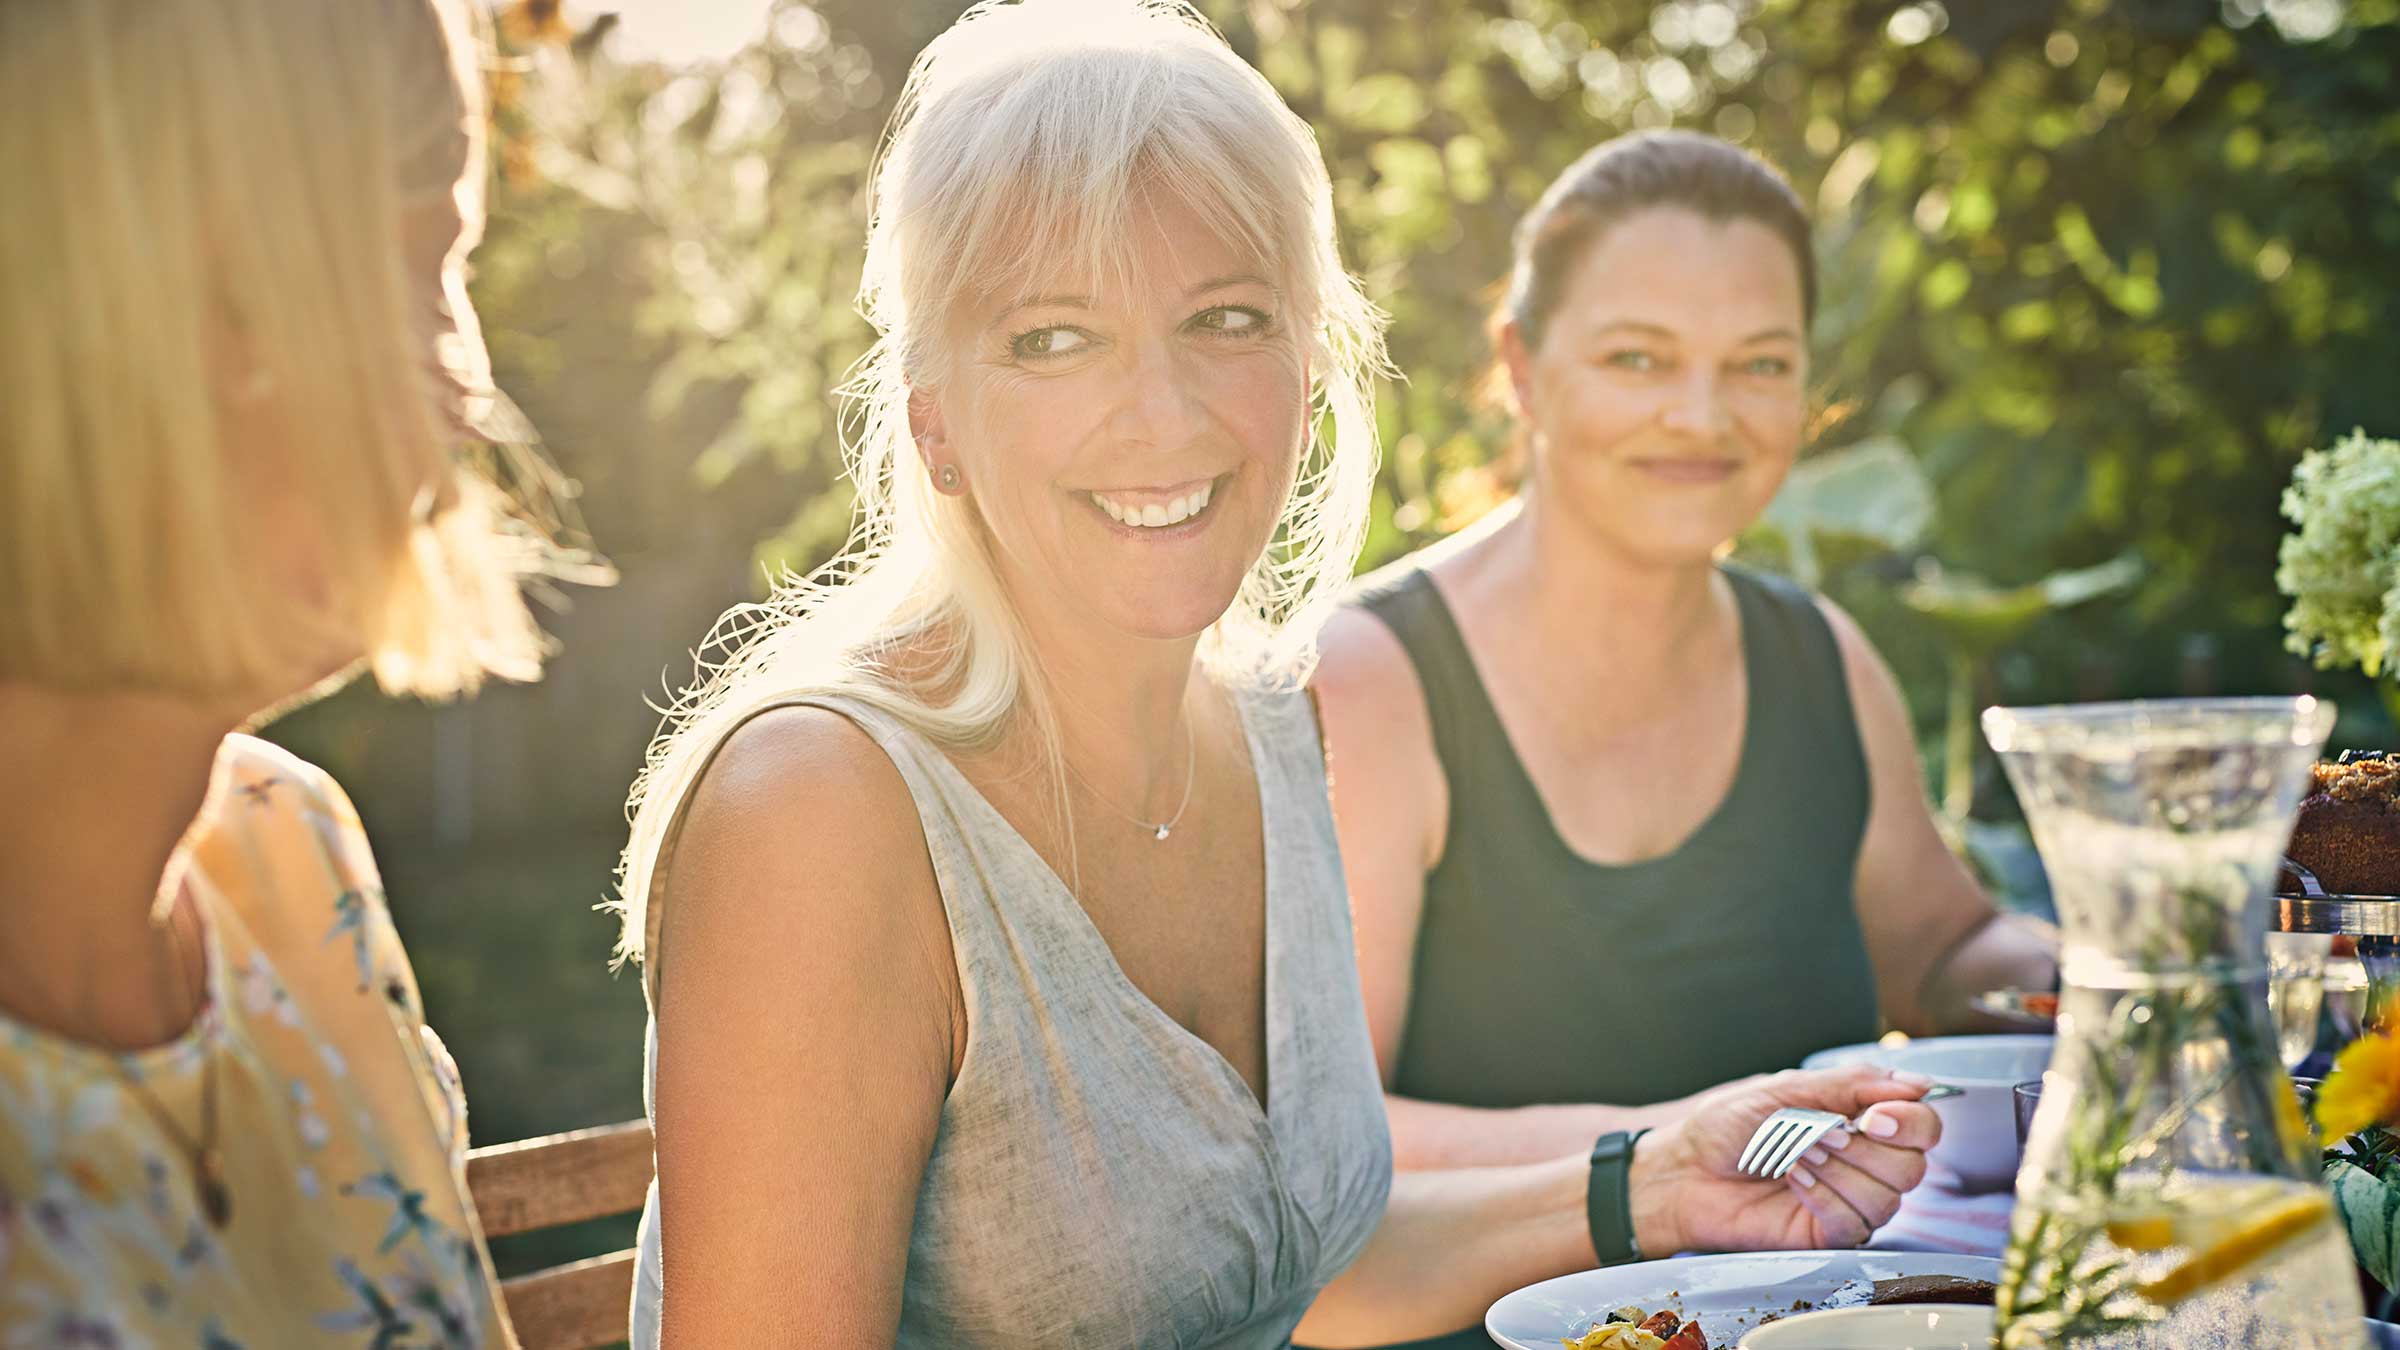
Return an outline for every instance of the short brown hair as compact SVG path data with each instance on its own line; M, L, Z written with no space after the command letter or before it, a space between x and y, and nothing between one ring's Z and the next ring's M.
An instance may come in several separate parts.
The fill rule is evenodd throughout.
M1801 277L1804 319L1814 320L1818 286L1811 225L1798 195L1782 172L1754 154L1719 138L1687 131L1661 130L1635 133L1610 140L1585 153L1553 181L1515 230L1514 260L1493 325L1514 321L1529 348L1536 346L1579 261L1609 229L1637 211L1665 207L1686 209L1716 222L1751 220L1769 228L1791 248Z

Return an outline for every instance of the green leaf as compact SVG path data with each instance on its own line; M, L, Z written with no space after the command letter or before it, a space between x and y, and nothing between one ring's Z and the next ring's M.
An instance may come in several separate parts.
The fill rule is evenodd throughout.
M2136 275L2120 278L2106 290L2112 303L2125 313L2136 318L2146 318L2156 313L2163 299L2162 289L2154 277Z
M1462 134L1454 137L1444 147L1444 158L1453 195L1462 203L1479 203L1491 195L1493 180L1489 151L1483 142L1472 136Z
M2002 334L2012 342L2029 342L2049 335L2056 327L2056 311L2049 303L2042 301L2023 301L2009 307L1999 316Z
M1781 540L1795 578L1812 587L1820 583L1817 544L1837 539L1858 542L1893 552L1919 544L1931 526L1936 504L1932 484L1913 454L1896 438L1883 435L1807 460L1795 468L1760 520L1759 531Z
M1377 142L1369 149L1369 160L1385 189L1402 188L1415 193L1436 194L1441 191L1445 176L1443 154L1428 143L1414 138L1398 137Z
M2049 613L2127 589L2138 581L2145 570L2139 559L2128 556L2098 566L2057 573L2026 585L2005 589L1972 574L1948 571L1929 558L1919 564L1917 579L1901 591L1901 602L1933 622L1946 639L1965 655L1979 659L2010 645L2035 621Z
M2327 1160L2323 1172L2346 1229L2358 1264L2388 1288L2400 1286L2400 1188L2345 1160L2337 1158Z
M1949 221L1951 226L1962 238L1979 239L1991 230L1997 215L1997 204L1990 188L1981 182L1972 182L1961 185L1952 193Z
M2138 558L2126 556L2092 567L2055 573L2034 584L2052 609L2064 609L2129 589L2141 579L2146 569Z
M1971 273L1964 262L1954 258L1943 262L1926 275L1920 284L1920 300L1928 311L1938 311L1946 309L1965 296L1971 284Z
M2227 167L2236 171L2247 170L2256 164L2261 156L2263 142L2259 131L2253 126L2243 125L2235 128L2227 135L2224 148L2224 161Z

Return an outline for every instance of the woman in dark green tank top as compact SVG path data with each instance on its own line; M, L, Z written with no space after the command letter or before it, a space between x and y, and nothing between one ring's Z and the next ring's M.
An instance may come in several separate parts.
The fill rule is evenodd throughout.
M1794 462L1806 423L1806 329L1816 301L1808 222L1788 183L1746 151L1691 133L1645 133L1603 145L1566 171L1518 230L1518 261L1494 326L1501 370L1530 455L1522 497L1467 533L1376 576L1326 632L1319 690L1366 999L1400 1168L1517 1163L1589 1150L1602 1132L1663 1123L1709 1084L1796 1065L1811 1050L1871 1037L1886 1023L1918 1034L1973 1026L1966 1002L1976 990L2053 979L2048 934L1995 912L1932 825L1904 706L1888 672L1847 616L1793 584L1719 563L1724 547L1762 512ZM1792 1175L1807 1188L1847 1165L1822 1153ZM1446 1344L1486 1344L1474 1328Z
M1876 979L1851 891L1871 793L1835 635L1808 595L1787 581L1723 568L1737 602L1743 666L1775 677L1754 684L1731 787L1687 839L1665 855L1619 863L1591 861L1562 838L1490 701L1448 606L1428 571L1410 566L1367 591L1360 601L1399 638L1424 690L1432 737L1452 799L1447 847L1426 881L1410 1015L1390 1088L1409 1097L1488 1108L1568 1101L1646 1105L1686 1096L1731 1078L1794 1066L1809 1052L1878 1035ZM1578 973L1614 971L1632 978L1589 978Z

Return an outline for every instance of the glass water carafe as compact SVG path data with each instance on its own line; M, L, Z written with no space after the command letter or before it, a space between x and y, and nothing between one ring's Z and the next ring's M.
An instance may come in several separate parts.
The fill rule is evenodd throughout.
M2316 1147L2286 1076L2268 1003L2264 939L2275 872L2308 774L2333 721L2330 705L2306 698L2147 702L1986 711L1983 724L2014 785L2049 875L2063 931L2061 1000L2055 1053L2028 1140L1997 1304L2001 1347L2107 1347L2111 1350L2299 1350L2364 1346L2363 1311L2347 1238L2319 1176Z

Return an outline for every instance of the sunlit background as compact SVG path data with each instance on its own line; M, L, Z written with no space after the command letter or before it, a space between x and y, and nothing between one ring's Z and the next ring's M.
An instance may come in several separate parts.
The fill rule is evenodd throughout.
M2357 426L2400 436L2400 0L1976 0L1954 6L1881 0L1256 0L1203 6L1317 130L1335 177L1345 254L1393 316L1393 353L1409 379L1383 391L1383 475L1366 564L1384 561L1466 522L1506 495L1505 425L1471 404L1484 306L1517 214L1576 153L1629 127L1691 125L1749 144L1786 167L1818 215L1825 293L1813 363L1826 416L1810 459L1742 554L1823 587L1857 615L1900 672L1918 719L1930 779L1962 846L2015 903L2044 903L2011 801L1956 710L1996 701L2317 689L2344 706L2337 745L2392 743L2377 688L2353 673L2315 671L2285 650L2275 578L2279 496L2299 454ZM690 676L690 650L725 604L758 597L770 573L823 559L846 526L832 391L869 336L852 308L871 151L911 57L959 11L956 3L643 0L618 6L509 2L495 15L495 213L474 282L503 382L584 488L584 523L625 579L553 616L560 651L547 681L442 710L392 704L356 689L272 731L332 770L360 803L435 1021L459 1055L482 1143L639 1115L641 1000L634 980L608 974L610 871L623 840L622 798L668 692ZM506 1266L573 1253L501 1243Z

